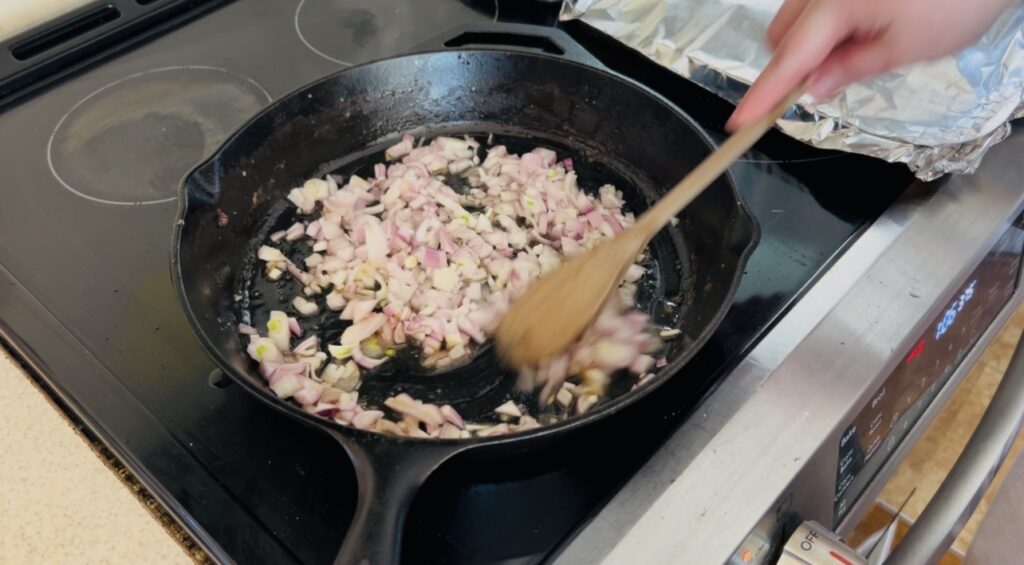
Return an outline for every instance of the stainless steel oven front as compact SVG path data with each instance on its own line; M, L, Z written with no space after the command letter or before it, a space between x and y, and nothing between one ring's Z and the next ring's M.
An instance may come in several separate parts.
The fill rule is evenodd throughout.
M813 520L842 534L852 528L866 512L893 471L1021 301L1020 276L1024 237L1024 135L1016 134L993 150L977 174L912 187L847 250L697 411L554 560L558 563L765 563L777 560L783 542L803 520ZM957 467L893 558L910 564L943 553L976 504L1019 426L1024 404L1024 377L1008 374Z

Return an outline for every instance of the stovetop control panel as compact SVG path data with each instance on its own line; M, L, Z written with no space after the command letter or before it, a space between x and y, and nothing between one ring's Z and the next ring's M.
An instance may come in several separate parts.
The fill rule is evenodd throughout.
M965 281L943 309L927 327L905 354L902 360L840 436L834 498L834 523L839 523L925 410L1014 293L1018 282L1022 253L1024 249L1024 214L1012 224Z

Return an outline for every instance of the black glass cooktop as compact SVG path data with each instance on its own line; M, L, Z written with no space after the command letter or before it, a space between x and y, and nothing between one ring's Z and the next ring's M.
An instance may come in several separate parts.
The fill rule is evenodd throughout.
M543 1L369 0L245 0L230 3L24 96L0 111L0 331L6 343L82 423L113 450L215 559L247 563L330 562L344 535L357 496L352 469L343 451L329 438L271 410L219 378L181 314L169 273L169 247L180 178L256 110L306 83L350 65L402 52L457 24L499 20L554 25L558 4ZM616 424L617 432L559 454L511 468L483 468L468 460L453 460L428 481L411 510L404 543L407 563L537 563L556 555L559 547L694 409L813 280L911 181L906 170L864 158L821 152L772 133L734 171L743 196L762 226L762 239L749 264L732 309L713 338L674 381ZM718 137L730 106L577 23L566 29L610 67L639 80L676 102Z

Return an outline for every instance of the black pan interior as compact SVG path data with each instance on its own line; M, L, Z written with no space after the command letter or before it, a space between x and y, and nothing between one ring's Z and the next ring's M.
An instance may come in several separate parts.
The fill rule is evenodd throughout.
M489 135L518 153L541 145L573 158L583 187L592 191L609 182L623 191L630 208L638 213L709 154L711 144L685 116L639 87L613 75L552 57L525 53L481 50L417 54L352 68L288 96L251 121L208 162L186 178L183 217L176 257L183 299L209 349L238 379L270 398L235 329L239 320L262 327L269 311L295 294L294 282L271 285L263 281L253 260L255 248L274 231L288 226L295 218L285 194L311 176L334 172L345 176L365 172L404 131L423 136L474 134L482 141ZM665 354L670 362L647 387L653 387L676 371L708 336L729 304L745 255L756 239L756 227L745 213L728 179L723 177L682 214L678 225L663 231L650 247L650 271L640 294L641 305L659 324L682 328L684 336L668 344ZM487 419L494 407L517 393L490 348L484 348L468 365L435 374L425 373L413 359L389 364L365 378L360 395L373 405L401 389L426 401L452 403L465 417ZM632 380L618 379L607 400L587 417L629 402ZM343 326L325 316L301 321L307 330L335 340ZM310 251L301 248L292 249L296 260Z

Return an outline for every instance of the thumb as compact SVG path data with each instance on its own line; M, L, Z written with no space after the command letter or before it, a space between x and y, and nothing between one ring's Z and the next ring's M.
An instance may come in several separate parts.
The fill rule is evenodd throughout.
M847 43L839 47L830 54L815 73L811 76L808 91L817 101L825 98L853 82L872 77L890 70L898 64L898 55L894 45L884 35L867 41Z

